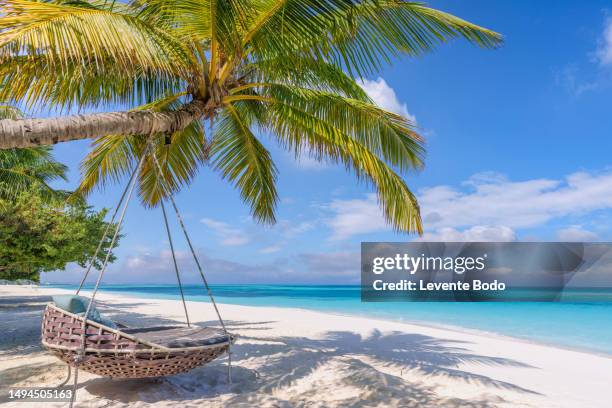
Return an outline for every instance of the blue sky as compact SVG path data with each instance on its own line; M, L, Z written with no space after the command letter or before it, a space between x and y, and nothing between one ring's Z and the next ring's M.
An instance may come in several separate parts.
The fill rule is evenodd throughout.
M612 10L609 2L535 2L529 1L499 2L471 1L431 1L433 6L495 30L505 35L505 45L497 50L482 50L459 41L442 46L435 52L416 59L401 58L362 85L382 107L413 117L427 141L426 169L406 179L420 200L426 230L424 240L612 240L612 197ZM359 245L361 241L407 241L417 237L393 233L382 220L373 191L336 166L316 163L306 157L299 161L264 138L278 164L280 201L277 226L263 227L254 223L235 190L208 169L203 169L194 184L176 197L213 283L357 283L359 278ZM173 273L160 212L144 210L135 200L129 210L117 261L109 270L107 283L147 282L154 283L173 282ZM56 157L71 167L70 188L78 182L78 163L88 151L89 142L72 142L56 146ZM176 245L187 282L198 282L184 244L177 234ZM90 201L96 208L113 205L119 194L118 186L93 194ZM66 272L47 273L46 280L56 282L73 282L81 269L71 266Z

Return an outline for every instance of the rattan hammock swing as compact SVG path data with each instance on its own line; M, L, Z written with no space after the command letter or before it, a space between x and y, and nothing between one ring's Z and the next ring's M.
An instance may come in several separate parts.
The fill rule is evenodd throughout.
M221 328L192 326L190 322L164 203L160 201L186 320L186 326L165 326L130 328L126 327L114 328L91 319L96 296L115 243L136 183L137 175L142 167L151 144L149 143L131 176L126 186L94 255L82 279L76 295L80 292L121 206L121 212L107 254L100 270L90 299L83 314L72 313L51 303L45 308L42 325L42 345L68 365L68 381L71 375L70 368L75 367L71 408L75 398L78 382L78 370L113 378L139 378L168 376L188 371L209 362L226 353L228 357L228 382L231 382L231 355L230 348L235 339L226 329L198 258L172 195L168 197L190 249L204 285L218 318ZM157 158L152 154L154 166L161 178L162 170Z

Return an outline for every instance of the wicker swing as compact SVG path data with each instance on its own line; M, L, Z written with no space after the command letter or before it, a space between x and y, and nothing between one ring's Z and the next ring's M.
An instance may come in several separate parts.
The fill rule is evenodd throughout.
M161 377L186 372L209 362L226 353L228 357L228 382L231 383L231 344L236 340L226 329L201 266L173 197L169 198L213 306L222 329L194 326L190 323L166 212L164 202L160 201L186 320L186 326L129 327L114 328L91 319L94 309L95 297L108 263L136 183L137 176L152 145L149 143L131 176L76 293L79 294L115 219L121 206L123 206L106 257L98 275L91 298L83 314L72 313L51 303L45 309L42 322L42 345L68 365L68 378L64 384L70 379L70 366L75 368L73 390L70 406L75 402L79 369L99 375L114 378L136 378ZM163 173L156 157L152 154L154 166L160 175Z
M168 376L188 371L213 360L227 352L233 339L221 330L211 328L164 326L133 329L114 329L91 320L86 321L85 353L81 356L81 337L84 318L49 304L44 313L42 329L42 344L61 360L74 367L77 357L81 357L77 368L95 374L115 378L138 378Z

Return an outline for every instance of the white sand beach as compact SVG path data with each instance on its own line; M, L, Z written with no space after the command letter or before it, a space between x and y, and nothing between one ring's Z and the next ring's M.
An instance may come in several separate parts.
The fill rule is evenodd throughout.
M141 406L177 407L196 406L219 407L549 407L587 408L609 407L612 382L612 358L499 336L464 332L365 318L343 316L289 308L253 307L222 304L220 308L230 330L239 336L233 350L233 384L226 383L226 357L191 372L158 380L112 380L81 372L78 395L78 406L104 407ZM59 289L9 286L0 287L0 389L19 386L56 386L65 378L65 365L41 348L39 341L41 312L50 295L65 292ZM100 293L100 310L110 317L135 325L170 322L170 318L181 321L182 307L178 301L154 300ZM217 324L210 303L188 302L192 320L200 325ZM42 406L38 404L8 402L3 400L0 406ZM66 404L54 403L45 406L62 406Z

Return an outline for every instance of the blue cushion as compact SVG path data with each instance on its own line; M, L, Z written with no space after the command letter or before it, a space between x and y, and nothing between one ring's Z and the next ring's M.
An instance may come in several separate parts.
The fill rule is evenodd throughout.
M52 297L56 306L71 313L76 314L80 316L84 316L90 301L88 298L76 295L57 295ZM101 315L94 306L90 309L89 320L91 320L114 329L117 328L116 324L109 319L102 316Z
M77 314L85 312L89 303L89 299L81 296L75 295L57 295L53 297L53 301L56 306L71 313Z

